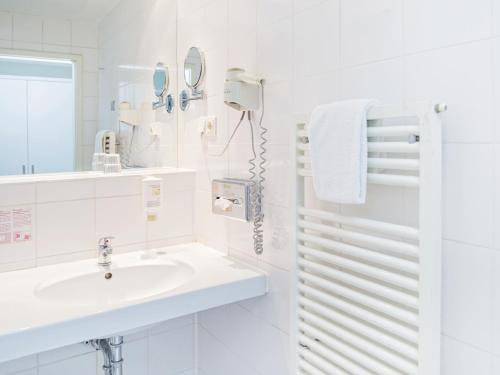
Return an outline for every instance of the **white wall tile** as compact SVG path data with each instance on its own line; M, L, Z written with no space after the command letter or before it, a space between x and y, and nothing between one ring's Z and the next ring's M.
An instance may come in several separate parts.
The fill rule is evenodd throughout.
M13 40L19 42L38 43L42 43L42 18L37 16L22 14L14 14L13 19Z
M291 277L289 272L266 264L261 262L259 265L267 274L269 279L269 290L267 295L260 297L243 301L239 304L250 311L258 317L262 318L270 324L278 328L284 332L288 332L290 328L289 326L290 320L290 283Z
M405 74L406 100L413 101L424 100L438 102L445 102L449 105L449 109L442 117L444 121L444 142L491 142L494 134L493 125L493 86L491 46L489 40L450 48L440 49L420 54L409 56L406 60Z
M76 21L75 21L73 21L71 27L71 44L74 46L94 48L98 47L97 46L97 35L98 27L96 24Z
M494 98L493 102L497 104L500 100L500 38L496 38L491 41L492 45L493 61L493 86ZM498 105L494 105L494 116L495 120L493 125L495 130L494 139L495 142L500 142L500 109Z
M174 329L167 332L156 335L152 335L149 339L149 371L154 374L175 375L181 372L189 370L195 367L194 336L194 326L190 325Z
M95 97L84 97L83 100L83 120L86 121L94 121L98 120L97 109L98 103L98 99Z
M242 359L238 357L228 348L221 342L211 335L207 330L200 326L199 331L199 362L198 364L204 375L232 375L236 374L241 375L258 375L255 370L251 369L252 365L251 363L245 363Z
M10 49L14 47L12 47L13 45L12 40L0 40L0 48L5 48Z
M403 40L402 27L402 13L403 1L399 0L384 0L375 2L368 0L352 0L348 1L342 1L341 34L342 38L341 45L342 51L341 53L343 66L350 66L393 57L400 55L402 51Z
M292 16L293 6L293 0L275 0L271 1L265 0L257 0L257 9L258 11L257 16L258 26L260 27L271 24L288 17Z
M142 177L138 176L105 176L95 180L96 197L110 197L121 196L138 195L142 193L142 187L141 183Z
M43 43L69 46L71 43L71 22L67 20L56 18L47 18L43 20Z
M341 99L372 98L381 103L388 104L401 105L403 98L403 87L404 81L403 77L404 65L404 59L398 58L344 69L340 73L340 81Z
M36 375L37 357L35 354L30 356L24 357L18 359L0 363L0 375L7 375L20 372L24 375L30 375L34 372L35 375ZM30 370L34 368L34 370Z
M404 23L406 50L408 52L440 47L478 39L488 37L491 29L491 2L487 0L468 1L438 0L404 0ZM447 14L454 15L451 17L442 18Z
M489 145L448 144L444 146L443 153L444 162L443 167L443 238L484 246L492 246L493 234L493 210L492 203L494 195L493 184L493 147Z
M170 192L164 188L164 203L157 222L148 222L148 240L156 240L174 237L189 236L193 234L193 204L194 194L192 190L184 191L176 191Z
M124 360L123 365L123 373L130 374L148 374L148 342L147 338L139 340L130 342L125 342L123 346L123 356Z
M37 375L39 374L37 370L38 369L29 369L31 370L27 370L15 373L10 375Z
M39 375L63 375L67 374L78 375L87 375L96 373L96 352L70 358L60 362L52 363L54 364L40 366L38 372Z
M71 345L40 353L37 355L38 359L38 365L44 365L62 361L66 359L71 357L75 357L87 354L95 353L95 349L88 345L78 344Z
M292 23L291 19L286 19L260 29L258 29L257 54L258 74L262 77L269 83L284 81L291 79L293 51L292 48Z
M144 214L141 196L127 196L125 197L102 198L96 199L96 236L95 240L104 236L111 236L115 237L113 242L117 245L121 245L138 243L142 243L146 241L146 219Z
M98 90L98 76L97 72L85 72L83 75L83 95L89 97L93 97L97 96Z
M94 181L91 179L82 179L80 180L59 181L45 182L40 182L36 184L37 194L36 192L37 203L42 203L60 201L89 199L94 198L95 190Z
M95 144L95 140L98 127L98 125L97 121L84 121L83 124L83 145L86 146L91 146L92 150L92 155L94 150Z
M199 320L202 326L210 332L219 340L223 342L239 357L244 361L248 363L252 363L256 370L262 374L285 375L289 374L288 364L289 354L289 340L288 335L255 316L241 307L235 304L224 307L210 310L199 315ZM255 358L260 358L256 362Z
M292 113L298 115L308 115L316 106L333 102L340 99L340 71L332 71L334 72L307 77L296 77L294 84L293 106Z
M339 0L327 0L318 5L308 9L295 15L294 34L294 61L296 68L295 74L300 77L323 73L331 71L339 67L340 63L340 27Z
M279 83L265 85L265 104L265 111L263 123L267 130L266 136L269 145L289 145L292 138L291 136L294 130L294 125L291 117L292 103L292 97L289 95L284 95L282 94L293 91L291 82L287 81L284 81Z
M41 257L68 253L91 249L95 247L95 200L78 200L74 201L37 204L36 233L37 255Z
M443 241L443 283L442 290L443 300L442 329L443 333L450 337L484 350L492 350L494 332L492 329L495 318L494 309L494 286L492 282L495 268L498 264L499 253L488 249L456 243L449 241Z
M492 0L492 22L493 34L496 35L500 35L500 1L496 0Z
M496 373L493 371L492 358L491 354L485 352L456 340L444 336L442 339L442 356L441 375L468 375L472 374L479 375L492 375Z
M0 12L0 39L7 40L11 40L12 38L12 14L8 12Z
M71 50L73 54L81 55L83 59L83 70L87 72L97 72L99 67L98 66L98 56L97 49L91 48L87 48L72 46Z
M227 61L228 67L241 67L247 70L248 74L255 74L257 69L256 65L257 31L257 18L256 14L257 10L257 3L255 0L251 1L245 0L230 0L228 3L228 29L231 32L228 32ZM245 14L245 17L240 16Z
M12 205L34 203L36 198L36 183L19 183L17 184L0 184L0 206L7 205Z
M12 48L16 50L22 50L37 51L41 51L43 50L43 46L41 42L40 43L36 42L26 42L18 41L14 40L12 43Z

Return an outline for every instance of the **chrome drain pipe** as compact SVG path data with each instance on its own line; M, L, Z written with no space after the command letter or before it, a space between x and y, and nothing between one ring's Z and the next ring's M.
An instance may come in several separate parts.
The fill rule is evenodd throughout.
M123 336L114 336L109 338L92 340L85 343L90 345L96 349L102 351L103 357L103 369L104 375L123 375L123 361L122 352Z
M123 336L114 336L108 339L111 350L111 359L112 375L123 375L123 361L122 352Z

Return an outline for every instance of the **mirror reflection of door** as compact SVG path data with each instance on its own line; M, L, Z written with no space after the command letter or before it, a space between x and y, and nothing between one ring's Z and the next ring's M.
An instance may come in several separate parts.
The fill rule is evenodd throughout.
M10 56L0 56L0 175L9 175L74 171L77 164L77 147L76 140L74 63L69 60L64 60Z

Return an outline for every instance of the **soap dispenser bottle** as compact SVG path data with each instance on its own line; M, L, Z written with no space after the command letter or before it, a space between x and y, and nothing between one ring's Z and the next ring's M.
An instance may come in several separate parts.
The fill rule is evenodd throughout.
M150 176L146 177L142 180L143 194L143 205L147 221L156 221L160 213L161 208L163 204L163 196L162 179L157 177Z

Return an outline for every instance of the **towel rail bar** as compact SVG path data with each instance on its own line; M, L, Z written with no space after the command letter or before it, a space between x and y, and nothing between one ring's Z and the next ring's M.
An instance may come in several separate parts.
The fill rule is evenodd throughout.
M302 117L297 122L294 149L296 156L295 174L297 183L296 198L296 267L294 275L295 289L295 329L291 331L296 348L296 372L300 375L365 375L439 375L440 371L441 201L441 122L437 114L447 110L444 104L431 105L427 104L411 106L407 110L380 106L373 107L368 114L368 198L366 206L347 206L319 201L314 194L307 126ZM417 224L411 226L378 219L404 217L405 221ZM384 210L384 205L392 207L394 198L394 210ZM384 195L382 200L375 200L379 192Z

